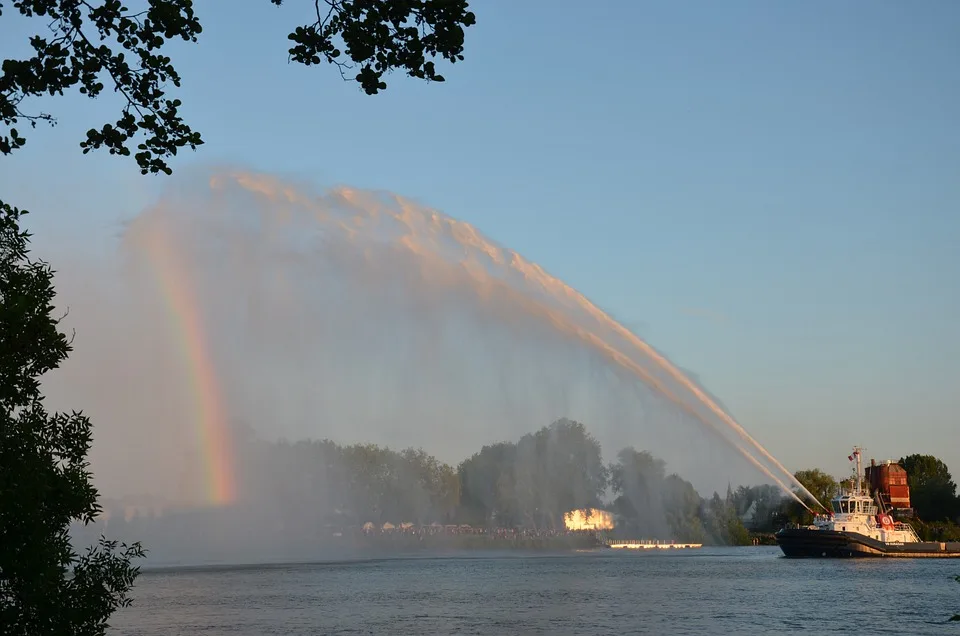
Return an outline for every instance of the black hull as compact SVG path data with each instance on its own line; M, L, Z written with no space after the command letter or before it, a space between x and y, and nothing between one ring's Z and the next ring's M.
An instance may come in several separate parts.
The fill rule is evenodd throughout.
M798 558L960 558L960 542L925 542L897 544L882 543L859 533L801 528L797 529L784 529L776 534L777 542L786 557Z

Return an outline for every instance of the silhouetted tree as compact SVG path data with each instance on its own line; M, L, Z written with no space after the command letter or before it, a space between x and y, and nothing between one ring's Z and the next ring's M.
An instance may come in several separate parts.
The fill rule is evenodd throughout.
M81 556L72 549L68 530L71 520L92 521L100 511L97 492L91 483L86 457L92 437L90 420L78 413L47 413L40 390L40 376L60 365L72 348L52 315L54 294L51 267L40 261L29 260L28 233L19 228L20 211L0 202L0 622L4 634L102 634L113 610L130 602L127 594L138 571L130 562L143 554L138 544L118 548L117 543L104 540Z
M914 454L900 459L899 463L907 472L910 489L911 503L918 517L927 521L937 521L954 520L960 512L960 506L956 494L956 485L945 463L931 455Z

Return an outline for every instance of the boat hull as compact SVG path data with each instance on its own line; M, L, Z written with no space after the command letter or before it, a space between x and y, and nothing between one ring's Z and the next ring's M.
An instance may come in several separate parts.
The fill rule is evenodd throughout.
M884 543L858 533L804 528L784 529L776 534L777 542L786 557L797 558L960 558L960 542L923 542L898 544Z

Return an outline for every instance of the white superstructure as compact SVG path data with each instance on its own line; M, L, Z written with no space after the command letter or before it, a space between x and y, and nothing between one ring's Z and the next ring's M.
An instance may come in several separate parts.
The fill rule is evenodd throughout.
M814 524L818 529L849 532L855 532L889 545L921 542L911 525L895 522L887 511L879 509L875 501L864 488L861 467L861 449L855 446L853 455L856 462L856 471L854 487L848 491L843 490L831 500L832 513L815 516Z

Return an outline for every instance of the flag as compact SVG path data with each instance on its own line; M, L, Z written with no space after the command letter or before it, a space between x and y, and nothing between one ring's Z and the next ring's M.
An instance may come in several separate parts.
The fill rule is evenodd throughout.
M853 455L849 455L848 458L849 461L853 461L854 460L854 456Z

